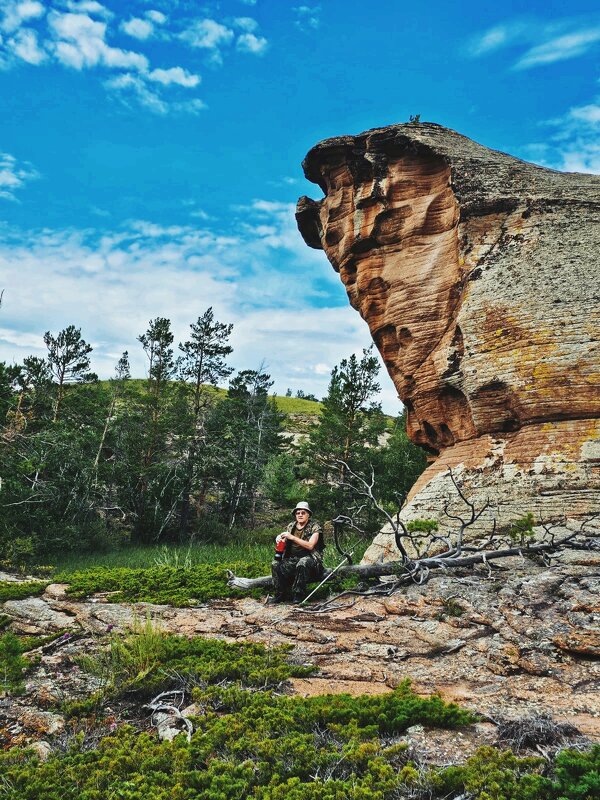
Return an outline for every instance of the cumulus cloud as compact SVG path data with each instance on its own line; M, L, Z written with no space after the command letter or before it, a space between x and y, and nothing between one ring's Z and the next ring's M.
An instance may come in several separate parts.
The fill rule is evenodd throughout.
M573 17L547 22L531 17L508 20L480 33L471 39L467 47L467 53L473 57L482 57L506 48L521 47L524 51L513 64L514 69L523 70L581 56L588 52L600 42L600 20L585 20Z
M238 232L234 237L205 225L163 225L140 219L113 231L78 230L14 232L0 241L0 267L10 290L5 296L0 337L0 359L21 359L32 352L36 338L39 354L43 353L42 331L57 331L71 323L81 328L86 339L94 344L94 368L100 375L111 375L119 353L128 348L135 374L143 375L144 359L135 342L151 318L164 315L172 320L176 342L188 335L189 325L211 304L218 319L233 323L234 367L255 367L264 359L280 393L290 386L322 396L326 391L330 368L344 357L370 344L368 329L358 315L348 307L344 289L322 253L307 249L295 228L292 205L261 200L232 212L246 223L233 226ZM52 285L52 292L40 293L41 285Z
M134 73L122 73L106 80L103 85L126 106L139 104L153 113L160 115L165 115L172 112L176 113L196 115L207 109L206 104L199 98L180 100L165 97L148 84L147 77ZM149 79L160 85L178 84L188 88L196 85L200 80L199 76L189 74L181 68L176 67L171 70L156 70L149 74L155 73L162 74L162 80L155 77Z
M207 107L199 97L181 98L181 90L194 90L202 81L197 72L184 66L151 64L149 56L139 49L151 40L169 42L171 46L183 43L194 49L204 51L208 62L214 66L223 65L225 51L261 56L268 50L268 40L258 32L258 22L250 16L233 17L223 21L206 17L191 19L179 16L168 25L169 20L166 14L154 7L120 19L98 0L54 0L50 9L38 0L0 0L0 69L11 69L21 62L36 66L49 63L56 63L76 71L92 70L118 73L111 76L101 75L102 84L112 95L131 108L137 104L157 114L176 112L198 114ZM133 49L123 48L111 38L120 33L137 40L140 44Z
M110 10L100 3L95 0L80 0L78 3L77 0L69 0L64 5L65 8L76 13L90 14L102 17L106 19L111 19L114 15Z
M139 40L146 40L154 33L154 26L150 20L134 17L121 23L120 29L128 35Z
M146 17L156 24L162 25L167 22L167 16L161 12L157 10L148 10L146 13Z
M192 88L196 86L200 83L200 77L196 74L190 73L181 67L178 66L167 69L155 69L148 74L149 80L160 83L166 86L172 84L176 84L188 88Z
M15 193L24 187L26 183L39 177L39 173L28 162L20 162L13 156L7 153L0 152L0 199L13 200L17 199Z
M25 0L21 2L10 0L5 0L0 9L0 30L10 34L15 31L25 22L31 20L37 19L44 16L46 10L42 3L32 0Z
M251 33L257 30L258 26L258 22L254 19L250 17L239 17L234 19L232 24L236 27L247 32Z
M235 48L238 52L260 56L264 54L269 46L266 38L256 34L258 23L252 17L238 17L229 22L232 27L208 18L194 20L188 23L187 28L178 36L191 47L206 50L210 64L218 66L223 65L224 53L235 41ZM244 31L237 38L233 28Z
M212 19L205 18L196 20L190 23L186 29L180 34L180 38L193 48L203 49L209 51L210 58L213 63L221 64L223 60L221 50L231 44L234 39L235 34L231 29L223 25Z
M600 174L600 96L595 102L581 106L572 107L562 117L546 122L554 132L544 155L551 163L549 165L568 171Z
M317 5L313 6L305 5L294 7L293 11L296 17L295 21L295 25L303 31L317 30L320 26L320 22L321 6Z
M267 39L263 37L258 37L251 33L246 33L239 36L236 43L236 49L241 52L257 55L263 55L266 51L268 47Z
M105 42L106 23L93 20L90 16L83 14L50 12L47 20L54 39L52 47L57 59L64 65L79 70L101 64L110 68L133 69L144 71L148 66L148 59L142 54L110 46Z
M48 54L39 46L37 32L27 28L21 28L8 40L7 45L8 51L21 60L36 66L40 64L48 58Z

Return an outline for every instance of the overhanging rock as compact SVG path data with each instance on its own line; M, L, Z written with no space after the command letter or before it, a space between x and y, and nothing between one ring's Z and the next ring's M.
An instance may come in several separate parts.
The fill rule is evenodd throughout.
M448 477L448 466L462 479L466 493L480 504L490 498L503 524L530 512L551 522L562 515L582 519L600 511L600 176L551 171L486 148L455 132L434 124L408 123L327 140L312 148L303 164L307 178L320 186L326 196L318 202L302 196L296 209L299 228L308 246L323 249L344 283L350 302L366 321L407 412L407 429L412 441L428 449L435 459L412 489L402 517L444 520L443 507L448 497L457 497ZM383 535L368 556L396 556L390 537Z

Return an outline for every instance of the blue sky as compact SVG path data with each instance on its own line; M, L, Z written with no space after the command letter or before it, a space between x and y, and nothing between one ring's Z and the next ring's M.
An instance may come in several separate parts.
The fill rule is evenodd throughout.
M122 350L129 350L135 375L144 375L143 353L135 340L154 316L170 317L177 341L185 339L188 326L211 304L219 320L234 323L234 365L239 368L266 366L281 394L289 387L323 396L333 364L371 343L366 326L348 305L344 290L323 254L307 249L296 230L292 212L298 195L320 196L320 190L304 180L300 164L308 149L320 139L407 120L411 114L451 127L486 145L553 168L600 173L600 13L596 2L450 3L434 0L420 5L387 0L369 4L332 0L311 3L265 0L99 2L95 0L0 0L0 288L5 288L0 318L0 359L17 362L30 353L44 354L42 335L74 323L94 347L93 368L104 377L111 374ZM400 408L390 380L382 373L384 407L391 413Z

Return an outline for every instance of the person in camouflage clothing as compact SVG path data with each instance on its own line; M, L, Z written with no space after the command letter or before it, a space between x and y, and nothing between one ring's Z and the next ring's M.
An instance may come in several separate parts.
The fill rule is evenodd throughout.
M288 525L287 530L277 536L276 541L286 541L286 546L282 558L273 560L272 565L272 575L275 592L271 602L280 603L290 599L294 602L301 602L306 595L308 582L318 580L324 572L322 553L324 546L322 526L312 518L312 512L307 502L299 502L293 511L294 521Z

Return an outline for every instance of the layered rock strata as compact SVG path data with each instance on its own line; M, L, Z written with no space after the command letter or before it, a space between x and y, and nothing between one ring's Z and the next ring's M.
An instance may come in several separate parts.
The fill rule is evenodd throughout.
M530 511L550 521L564 514L581 518L600 511L600 269L600 176L554 172L487 148L436 124L408 123L327 140L311 149L303 164L306 177L321 187L325 196L318 202L302 196L297 207L298 226L308 246L323 249L346 288L351 305L364 317L407 412L407 429L412 441L427 448L435 459L410 493L404 518L444 518L444 502L451 496L454 510L461 508L447 471L451 465L471 498L481 503L489 497L502 524Z

